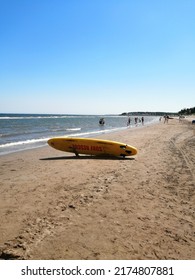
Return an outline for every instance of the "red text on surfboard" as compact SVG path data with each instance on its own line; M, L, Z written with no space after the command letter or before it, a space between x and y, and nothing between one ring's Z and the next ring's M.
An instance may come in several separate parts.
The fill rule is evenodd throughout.
M102 147L98 146L94 146L84 145L79 145L75 144L71 147L73 147L73 149L77 150L81 150L84 151L82 150L90 151L88 150L95 151L103 151Z

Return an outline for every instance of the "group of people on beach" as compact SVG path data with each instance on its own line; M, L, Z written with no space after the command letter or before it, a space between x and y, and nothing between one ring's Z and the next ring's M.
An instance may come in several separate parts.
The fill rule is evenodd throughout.
M142 116L141 118L135 117L134 119L134 123L137 127L138 122L143 124L141 125L144 125L144 117ZM127 125L128 126L130 126L131 122L131 118L129 117L128 116Z
M168 123L168 121L170 117L168 115L164 115L163 117L164 119L164 123ZM159 119L160 123L162 119L162 118L161 116Z
M142 116L141 118L135 117L134 120L134 124L137 126L138 123L142 123L143 126L144 124L144 117ZM100 118L99 123L99 125L104 125L105 123L105 119L104 118ZM127 125L128 126L130 126L131 122L131 118L129 117L128 116Z

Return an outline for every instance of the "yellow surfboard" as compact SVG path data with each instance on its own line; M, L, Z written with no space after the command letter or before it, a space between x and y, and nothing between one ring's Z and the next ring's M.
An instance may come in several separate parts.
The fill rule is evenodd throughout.
M73 153L77 156L80 154L98 155L113 156L121 156L123 157L128 156L132 156L137 154L137 149L134 147L123 143L112 141L99 139L87 138L80 138L64 137L61 137L57 138L52 138L48 140L48 143L51 147L61 151Z

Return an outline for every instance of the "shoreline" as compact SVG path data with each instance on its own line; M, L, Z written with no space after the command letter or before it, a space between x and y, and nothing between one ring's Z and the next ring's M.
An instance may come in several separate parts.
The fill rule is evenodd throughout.
M9 128L7 132L1 134L0 137L1 142L0 147L0 156L8 154L15 152L20 152L20 151L43 147L43 146L47 145L47 140L54 137L85 137L89 138L93 137L94 138L99 137L103 134L111 133L126 129L127 128L126 124L126 120L120 121L125 118L117 117L116 122L112 123L112 121L104 126L96 125L99 119L96 119L93 123L91 127L84 126L87 124L75 124L76 128L72 126L71 121L70 123L66 123L66 127L62 127L65 125L59 118L58 121L59 121L58 126L59 126L57 130L50 127L51 123L46 123L46 132L42 134L42 137L38 134L36 135L32 133L32 135L27 133L26 136L17 138L19 139L10 139L8 135L9 135ZM28 120L26 124L30 131L35 124L30 122L28 117ZM146 123L152 123L158 120L156 119L146 120ZM133 128L135 124L133 122L130 127ZM11 134L17 132L18 131L10 131ZM86 121L85 118L80 122ZM43 126L43 123L40 123L40 126ZM19 134L23 135L21 130ZM38 120L42 120L42 118L38 118ZM30 124L32 126L30 129ZM60 131L57 133L58 129ZM90 121L92 120L87 120ZM36 132L36 127L35 130Z
M127 127L122 128L118 129L113 129L113 131L108 131L99 133L89 134L90 136L85 137L88 138L101 139L105 139L105 138L112 141L112 135L117 134L121 132L125 132L127 129L129 132L135 130L157 125L159 122L155 121L157 122L149 123L142 125L141 124L137 126ZM25 149L13 151L8 152L0 154L0 158L3 157L5 157L9 155L11 156L14 154L28 152L28 151L31 152L34 150L47 148L48 146L47 141L45 144L40 146L34 147L30 147ZM73 137L77 138L79 136L57 136L60 137ZM107 135L111 134L111 138ZM68 154L71 155L71 153ZM119 139L118 141L120 142ZM48 139L50 139L49 137Z
M138 154L134 157L120 158L99 158L83 155L77 158L72 154L61 152L53 149L48 146L4 155L0 157L1 190L0 205L1 224L0 231L0 259L123 259L194 259L195 255L194 214L195 196L194 192L195 186L195 127L188 122L179 123L175 118L167 124L161 123L143 126L140 130L132 128L115 132L103 134L97 138L123 142L138 148Z

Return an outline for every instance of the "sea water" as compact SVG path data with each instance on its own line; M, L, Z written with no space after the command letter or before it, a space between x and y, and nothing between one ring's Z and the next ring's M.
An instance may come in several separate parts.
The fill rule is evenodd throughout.
M0 155L1 155L23 150L30 149L47 145L47 139L54 137L66 136L75 137L98 137L98 135L120 130L127 129L127 116L109 115L104 116L96 115L53 115L39 114L41 115L33 114L0 114ZM153 123L158 121L158 117L154 116L144 116L144 123L145 125ZM129 128L142 126L139 116L137 125L134 121L134 116L131 116L131 123ZM99 125L99 119L103 117L105 120L105 125Z

